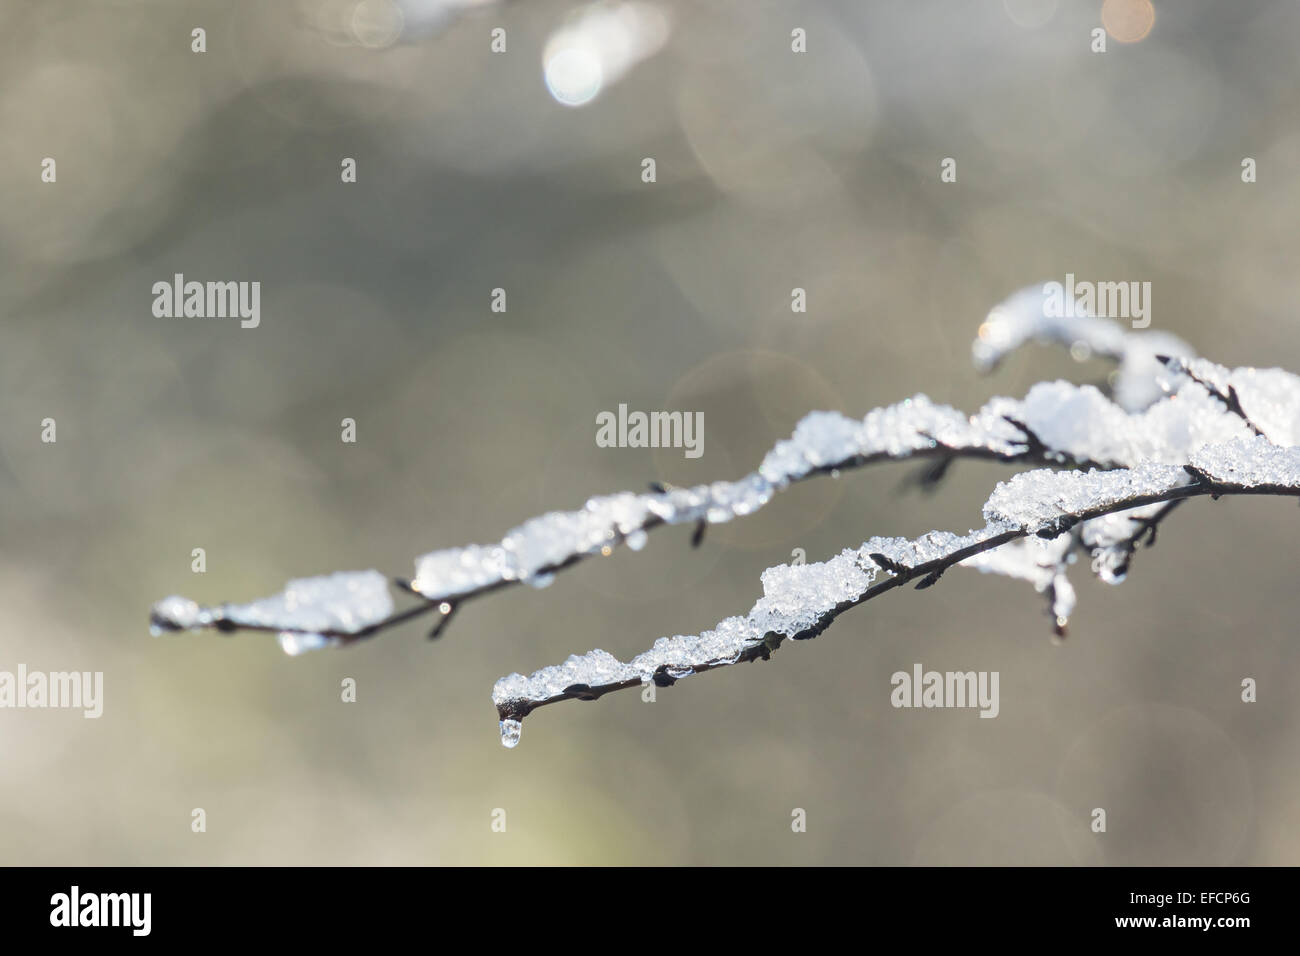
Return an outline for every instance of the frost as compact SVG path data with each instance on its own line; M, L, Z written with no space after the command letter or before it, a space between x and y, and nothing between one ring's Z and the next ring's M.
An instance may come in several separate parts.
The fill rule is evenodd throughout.
M340 635L354 634L381 622L393 613L393 604L385 576L374 570L339 573L290 581L282 593L247 604L227 604L212 608L202 608L193 601L175 596L156 602L150 616L156 628L179 630L221 625L282 632L279 642L287 653L294 654L330 644Z

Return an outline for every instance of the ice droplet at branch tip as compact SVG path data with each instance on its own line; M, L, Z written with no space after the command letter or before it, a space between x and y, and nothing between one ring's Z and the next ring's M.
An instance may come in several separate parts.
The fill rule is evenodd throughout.
M501 719L499 723L501 742L504 748L511 749L517 747L521 739L522 725L521 721L516 719Z

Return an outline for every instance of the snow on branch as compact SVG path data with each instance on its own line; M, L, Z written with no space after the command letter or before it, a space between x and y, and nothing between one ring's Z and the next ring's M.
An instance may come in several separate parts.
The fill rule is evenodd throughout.
M395 614L378 571L342 573L292 582L282 594L249 604L205 608L176 595L155 604L151 622L157 631L209 628L277 631L284 649L290 653L353 642L435 608L441 613L437 633L463 601L520 582L545 587L556 573L592 555L609 553L621 543L637 550L645 545L647 532L660 525L720 523L755 512L793 482L881 462L919 458L938 459L942 466L959 457L1079 467L1118 467L1148 460L1181 462L1193 447L1249 434L1245 422L1230 413L1200 383L1188 382L1175 394L1181 402L1164 401L1135 416L1125 412L1093 387L1057 382L1036 384L1024 399L995 398L971 418L920 395L855 420L834 412L811 412L797 426L793 436L773 447L757 470L738 481L591 498L579 511L549 513L523 523L494 545L474 545L431 552L417 559L414 580L401 585L426 603Z
M291 655L343 643L349 637L354 639L371 633L376 627L394 621L393 604L386 577L377 570L340 573L291 581L280 594L246 604L229 604L206 609L186 598L173 596L156 603L151 614L152 629L156 635L168 630L211 628L226 631L241 629L279 632L282 649Z
M1049 285L1033 286L1021 290L993 308L979 328L977 337L972 346L972 357L977 368L986 372L996 368L1008 354L1029 342L1062 345L1080 360L1094 356L1111 359L1120 364L1114 385L1114 398L1121 407L1130 411L1142 410L1158 400L1178 379L1164 374L1158 356L1195 357L1192 348L1177 336L1161 331L1130 331L1110 319L1087 314L1080 315L1081 308L1076 302L1073 316L1064 315L1062 309L1050 307L1053 297Z
M1254 434L1266 435L1275 445L1290 446L1300 444L1300 377L1281 369L1240 368L1232 370L1207 360L1162 356L1161 360L1171 371L1185 375L1201 386L1232 413L1243 419Z
M660 638L652 648L624 664L600 648L527 676L512 674L497 681L493 693L506 746L518 743L523 718L538 707L570 699L593 700L604 694L649 683L667 687L683 677L758 658L766 659L785 639L802 640L817 637L838 615L900 585L917 580L917 588L932 586L947 569L962 562L978 566L980 559L994 549L1029 536L1053 540L1080 523L1132 508L1205 495L1268 494L1300 497L1300 448L1279 448L1261 437L1202 447L1185 466L1149 463L1126 469L1082 472L1039 470L1023 473L999 484L984 506L985 527L962 536L934 531L916 539L874 538L827 561L799 566L777 565L762 574L763 596L745 617L731 617L699 635Z
M1138 432L1128 428L1128 417L1095 389L1061 382L1037 386L1024 401L996 398L973 418L919 395L856 420L831 412L812 412L799 423L792 438L778 443L766 456L758 470L737 481L594 497L581 510L546 514L524 523L493 545L472 545L431 552L417 559L414 579L399 584L426 603L394 615L377 571L351 572L294 581L281 594L249 604L204 608L184 597L170 596L154 605L151 620L156 631L214 628L277 631L287 653L349 643L436 608L442 613L438 629L465 600L520 582L546 587L558 572L590 556L609 553L621 543L639 551L649 531L660 525L721 523L756 511L793 482L880 462L920 459L980 458L1011 463L1121 465L1140 452ZM1095 427L1061 430L1059 416L1067 405L1073 415L1096 416ZM1192 427L1211 428L1214 418L1232 422L1220 410ZM1046 442L1036 429L1047 431L1052 440Z
M1164 332L1133 333L1104 318L1054 318L1038 288L1016 293L989 314L972 349L977 366L988 369L1029 340L1064 345L1078 358L1096 354L1118 361L1113 400L1099 389L1061 381L1038 383L1022 399L994 398L972 417L920 395L855 419L827 410L810 413L744 478L688 488L653 486L650 492L598 496L576 511L549 513L524 522L495 543L437 550L416 558L414 578L392 582L421 602L395 611L388 580L376 570L345 572L291 581L281 593L254 602L206 607L176 595L153 605L152 630L273 631L288 654L355 642L436 610L435 637L466 601L521 582L546 587L557 573L593 555L608 555L621 544L639 550L656 526L694 523L696 544L707 526L752 514L794 482L887 461L928 460L921 484L932 487L958 458L1044 466L1001 483L985 505L985 526L964 536L935 531L918 539L875 538L822 564L770 568L763 574L764 596L745 617L730 618L699 636L665 638L626 664L599 650L525 677L515 674L498 682L494 692L506 745L517 742L521 719L534 708L565 699L589 699L649 681L666 685L684 676L767 655L784 640L814 637L840 613L906 581L929 588L954 564L1027 581L1047 597L1058 635L1063 635L1076 598L1066 572L1079 550L1091 556L1093 571L1110 584L1123 581L1138 546L1153 544L1158 526L1184 499L1207 494L1297 494L1300 378L1281 370L1229 369L1195 357L1184 342Z

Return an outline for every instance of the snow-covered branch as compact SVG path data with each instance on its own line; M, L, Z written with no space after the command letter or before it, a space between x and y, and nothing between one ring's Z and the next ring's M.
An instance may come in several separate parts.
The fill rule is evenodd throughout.
M888 461L929 458L945 465L958 458L996 460L1011 464L1046 464L1075 467L1116 467L1148 460L1179 462L1193 446L1247 435L1247 428L1197 383L1189 382L1177 393L1182 403L1163 402L1132 416L1092 387L1056 382L1036 385L1023 400L996 398L971 417L919 395L855 420L834 412L812 412L799 423L792 437L775 445L756 471L737 481L592 498L581 511L547 513L513 529L499 543L438 550L417 558L414 580L399 584L426 602L396 614L377 571L351 572L294 581L281 594L255 602L206 608L177 595L156 603L151 620L157 630L211 628L279 631L284 649L291 653L364 638L437 608L443 624L465 600L521 582L543 588L555 574L592 555L607 554L623 543L640 550L648 532L661 525L722 523L755 512L792 483Z
M1178 379L1163 374L1160 356L1193 358L1195 353L1183 339L1164 331L1132 331L1109 319L1081 313L1077 305L1072 316L1066 316L1048 307L1049 294L1046 287L1031 286L1014 294L992 309L980 327L972 348L972 357L977 369L987 372L997 367L1008 354L1030 342L1062 346L1079 360L1095 356L1115 361L1119 365L1113 388L1115 401L1125 410L1138 412L1160 399Z
M984 506L985 527L962 536L936 531L915 539L876 537L823 563L769 568L762 576L763 595L745 617L731 617L699 635L660 638L653 647L624 664L600 648L527 676L513 674L496 682L493 693L506 746L518 743L523 718L538 707L570 699L592 700L614 691L652 683L665 687L686 676L769 656L783 641L815 638L844 612L901 585L915 581L918 588L930 587L953 565L964 564L985 570L981 560L1021 538L1045 539L1044 554L1050 554L1050 542L1066 535L1076 525L1138 507L1165 505L1195 496L1274 495L1300 497L1300 448L1280 448L1261 437L1202 447L1182 466L1148 463L1131 468L1088 472L1039 470L1023 473L999 484Z
M622 543L639 550L654 527L694 523L697 542L705 526L752 514L793 483L882 462L926 459L922 484L935 484L954 460L967 457L1041 467L1000 483L984 509L985 526L964 536L935 531L915 540L877 537L822 564L770 568L763 575L764 595L746 617L730 618L698 636L665 638L626 664L599 649L533 675L504 677L493 691L507 745L518 740L519 721L534 708L565 699L589 699L649 681L666 684L687 675L767 655L784 640L814 637L842 612L905 582L929 588L953 564L1025 580L1047 596L1057 632L1062 635L1076 598L1066 572L1077 550L1090 554L1094 572L1112 584L1123 580L1138 545L1153 543L1158 525L1185 499L1208 494L1300 494L1300 378L1282 370L1228 369L1196 357L1184 342L1166 333L1129 331L1106 319L1052 317L1038 288L1019 292L989 313L972 348L977 366L991 369L1011 350L1031 341L1067 346L1076 357L1102 355L1118 362L1112 398L1095 387L1044 381L1022 399L994 398L971 417L919 395L854 420L836 412L812 412L744 478L688 488L653 486L651 491L595 497L580 510L548 513L523 523L494 544L442 549L416 558L414 578L392 582L421 602L395 611L388 580L377 571L344 572L293 581L280 593L258 601L205 608L175 595L153 605L153 631L250 629L275 632L288 654L354 642L434 611L436 636L465 601L519 583L545 587L561 571L593 555L609 555Z
M777 443L756 471L736 481L591 498L581 510L546 514L524 523L492 545L472 545L431 552L417 559L414 579L398 585L426 602L396 614L379 571L347 572L290 582L283 593L256 602L205 608L186 598L172 595L154 605L151 622L158 631L208 628L276 631L288 653L355 641L437 608L441 626L464 601L521 582L543 588L561 571L592 555L608 554L622 543L637 551L644 546L648 532L661 525L721 523L753 513L794 482L887 461L974 458L1017 464L1056 464L1077 467L1114 467L1151 453L1144 429L1093 387L1059 382L1036 386L1023 401L998 398L971 417L920 395L855 420L834 412L812 412L799 423L791 439ZM1220 407L1196 419L1196 428L1225 438L1232 434ZM1093 422L1087 430L1061 430L1065 414Z

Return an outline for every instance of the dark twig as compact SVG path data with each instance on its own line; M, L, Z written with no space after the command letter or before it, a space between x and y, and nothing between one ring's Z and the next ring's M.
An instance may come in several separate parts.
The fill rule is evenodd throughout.
M814 469L791 480L796 483L827 475L837 476L843 470L853 470L883 463L925 459L935 461L932 470L940 478L957 458L992 461L1008 464L1033 464L1060 468L1068 459L1075 467L1107 470L1120 466L1116 464L1074 459L1046 446L1030 428L1023 423L1007 416L1007 421L1024 434L1024 450L1002 453L986 447L950 446L939 443L897 455L883 452L854 456ZM429 637L440 636L456 612L469 601L518 584L517 580L500 580L450 596L421 594L406 578L393 578L394 586L424 602L397 612L363 629L353 632L327 630L318 632L345 645L361 641L436 610L446 602L453 606L434 627ZM211 623L202 625L226 632L238 630L280 632L281 628L241 625L222 618L218 607ZM575 553L560 562L539 568L536 573L540 576L555 575L591 557L592 553ZM652 514L636 528L615 536L610 545L622 544L632 534L651 531L668 523L662 518ZM707 518L696 523L691 539L691 547L700 547L708 524ZM666 482L653 481L648 485L655 494L666 494L675 488ZM176 629L172 622L151 614L151 625L163 629Z
M858 598L839 603L807 628L789 636L769 632L762 642L745 649L736 660L713 661L693 666L691 673L703 673L736 663L765 659L785 640L805 640L817 637L843 613L921 576L935 576L969 558L1031 534L1051 530L1022 528L995 534L933 560L909 568L879 553L872 553L869 557L892 575L867 588ZM1256 495L1300 497L1300 486L1266 485L1248 487L1206 480L1157 493L1140 495L1080 511L1070 516L1073 524L1115 513L1164 502L1171 504L1197 496ZM609 693L643 685L639 679L598 686L581 685L581 694L566 692L541 700L513 698L497 705L500 720L521 720L539 707L572 699L595 700ZM652 677L656 685L665 686L676 681L661 666ZM1068 529L1063 529L1044 536L1053 537Z
M1191 371L1185 360L1165 355L1157 355L1156 359L1173 371L1179 372L1204 388L1215 398L1224 404L1227 410L1241 418L1255 435L1267 437L1263 431L1252 421L1243 408L1235 388L1230 384L1226 394L1213 384L1201 378Z

